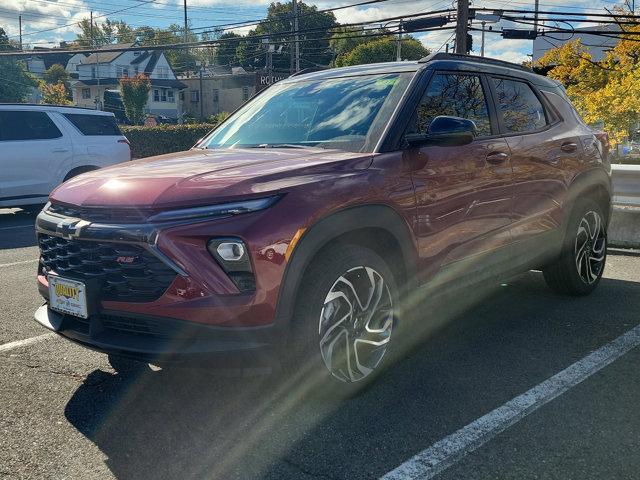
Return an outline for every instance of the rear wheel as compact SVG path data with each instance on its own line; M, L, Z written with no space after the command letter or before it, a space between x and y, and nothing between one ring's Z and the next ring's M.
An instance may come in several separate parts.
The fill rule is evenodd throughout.
M379 374L387 357L395 334L394 330L397 299L397 288L394 278L386 264L378 255L369 249L353 245L339 246L336 252L324 251L312 264L305 275L297 303L290 354L284 366L289 373L296 373L308 383L303 387L315 391L328 387L344 392L352 392L367 384Z
M599 283L604 270L606 259L607 237L605 218L601 207L589 199L580 204L570 219L562 252L559 261L543 270L544 277L548 285L557 292L573 295L585 295L591 293Z

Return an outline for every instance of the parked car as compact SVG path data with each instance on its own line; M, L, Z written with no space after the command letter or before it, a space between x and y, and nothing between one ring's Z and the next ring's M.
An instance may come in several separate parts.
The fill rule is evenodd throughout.
M477 285L494 282L498 278L538 267L553 290L574 295L590 294L602 277L606 256L606 233L611 211L610 167L599 140L573 109L562 88L555 82L509 62L438 53L420 61L357 66L295 76L273 85L232 115L189 151L149 158L84 174L54 190L36 225L41 254L37 283L47 303L34 314L40 324L79 344L108 353L115 369L124 368L119 359L132 358L163 365L188 359L213 360L223 365L248 365L268 361L295 376L296 384L308 382L349 390L367 383L382 370L390 348L416 333L409 315L425 298L437 303L442 289L465 287L461 300ZM429 323L429 309L420 309L419 322Z
M46 203L49 193L59 184L81 173L130 160L129 144L116 125L113 114L89 109L44 105L10 104L0 104L0 163L3 173L0 177L0 207L24 207L28 209L39 210Z

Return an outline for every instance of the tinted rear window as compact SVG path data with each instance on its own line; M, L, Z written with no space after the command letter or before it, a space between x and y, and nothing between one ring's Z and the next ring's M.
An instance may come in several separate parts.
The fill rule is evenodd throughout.
M63 135L46 113L34 111L9 111L5 110L0 112L0 141L32 140L51 139L58 138Z
M117 136L122 135L115 121L115 117L103 115L79 114L63 114L74 126L78 128L83 135L98 136Z

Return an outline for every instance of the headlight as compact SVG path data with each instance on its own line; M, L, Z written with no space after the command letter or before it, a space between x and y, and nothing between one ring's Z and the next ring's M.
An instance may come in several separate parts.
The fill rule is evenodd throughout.
M159 213L150 217L148 221L162 222L180 220L201 219L230 216L253 212L265 209L271 206L281 198L280 196L273 196L264 198L206 206L167 211Z

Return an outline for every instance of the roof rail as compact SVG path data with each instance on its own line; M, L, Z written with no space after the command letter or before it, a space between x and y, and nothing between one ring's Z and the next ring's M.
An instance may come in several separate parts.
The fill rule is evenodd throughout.
M435 52L419 60L419 63L425 63L436 60L454 60L469 61L491 65L502 66L508 68L518 69L529 72L534 72L531 69L518 64L497 59L470 55L451 53L439 52Z
M327 68L325 67L319 67L313 66L315 67L310 67L303 69L300 70L291 74L289 77L294 77L302 75L319 71L327 70Z

